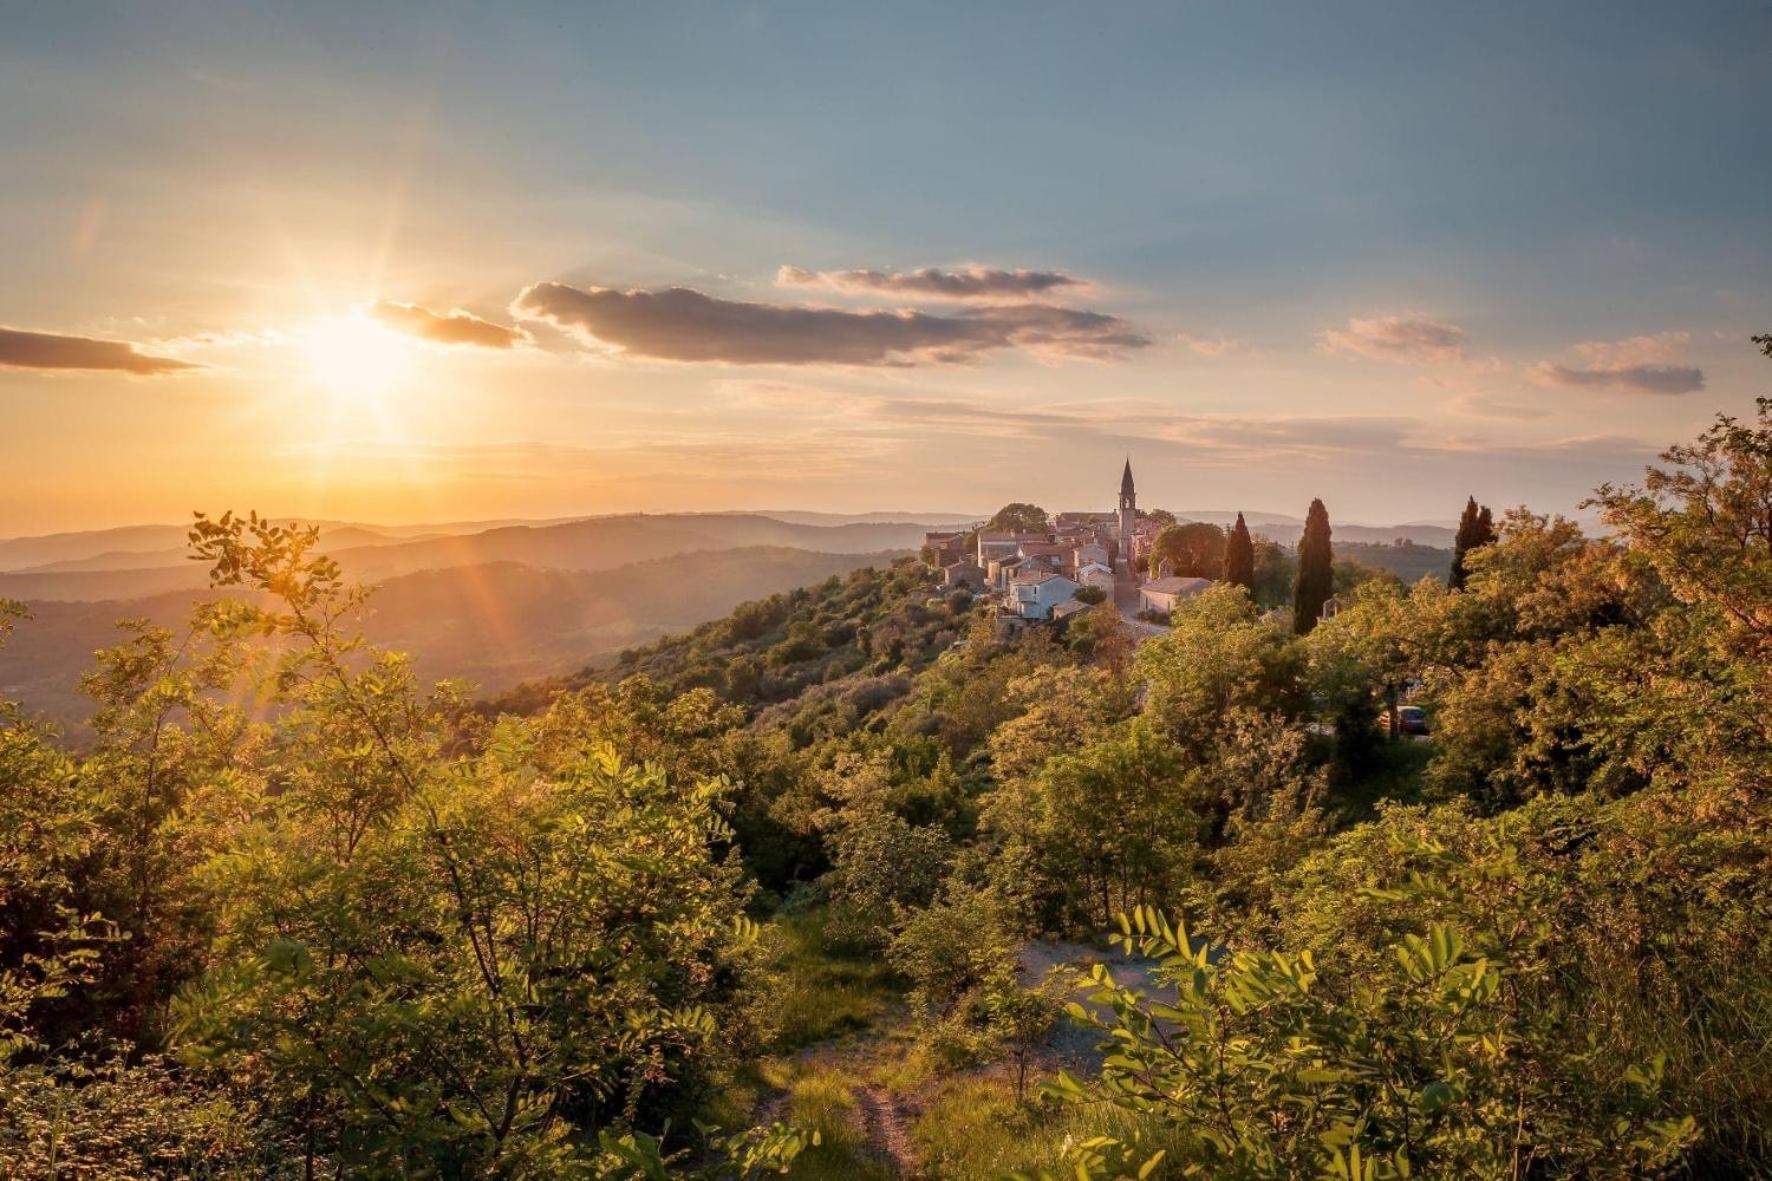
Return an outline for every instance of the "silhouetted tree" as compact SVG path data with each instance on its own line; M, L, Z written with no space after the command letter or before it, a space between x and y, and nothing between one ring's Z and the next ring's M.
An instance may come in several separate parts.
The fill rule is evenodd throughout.
M1253 595L1254 585L1254 554L1253 541L1247 527L1243 514L1239 512L1226 546L1223 576L1224 581L1242 587Z
M986 527L992 530L1010 532L1043 532L1048 528L1049 520L1045 509L1033 504L1022 502L1013 502L1002 507L993 517Z
M1299 562L1294 601L1294 631L1301 635L1309 633L1320 619L1323 607L1333 592L1333 568L1330 525L1326 509L1320 499L1312 499L1298 551Z
M1472 551L1494 542L1496 537L1491 510L1486 506L1479 506L1474 497L1470 497L1461 516L1455 538L1454 552L1449 575L1449 584L1453 590L1464 590L1467 578L1466 557Z

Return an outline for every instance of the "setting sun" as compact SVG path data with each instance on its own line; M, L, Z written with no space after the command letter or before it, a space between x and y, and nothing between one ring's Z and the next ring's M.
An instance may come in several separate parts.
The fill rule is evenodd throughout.
M299 334L312 379L335 395L376 397L396 390L411 372L415 347L409 339L378 324L358 311L349 315L314 321Z

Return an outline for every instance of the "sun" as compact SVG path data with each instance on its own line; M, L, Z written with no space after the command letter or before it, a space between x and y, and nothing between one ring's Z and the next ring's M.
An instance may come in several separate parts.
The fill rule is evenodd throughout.
M312 380L339 397L378 398L398 389L411 371L415 350L411 341L381 325L359 311L346 315L317 320L307 325L299 335Z

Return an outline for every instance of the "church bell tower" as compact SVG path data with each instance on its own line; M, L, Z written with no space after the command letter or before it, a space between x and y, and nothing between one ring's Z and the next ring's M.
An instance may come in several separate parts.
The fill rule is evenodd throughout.
M1118 518L1118 538L1119 556L1130 569L1132 562L1132 546L1136 521L1136 496L1133 475L1128 456L1124 467L1119 497Z

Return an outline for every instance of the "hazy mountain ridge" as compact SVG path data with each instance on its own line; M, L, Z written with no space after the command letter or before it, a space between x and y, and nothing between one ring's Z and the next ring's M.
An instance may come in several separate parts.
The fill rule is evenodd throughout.
M1333 540L1370 545L1386 545L1402 539L1417 545L1450 548L1456 536L1456 528L1433 522L1416 521L1394 525L1370 525L1354 523L1337 523L1331 518ZM1244 512L1245 522L1251 531L1287 546L1295 545L1302 535L1304 522L1302 518L1276 513ZM1180 520L1205 522L1227 527L1234 522L1238 512L1226 510L1189 510L1175 514Z
M805 586L864 566L886 563L903 552L835 554L785 547L740 547L644 561L601 572L549 570L507 561L419 572L390 579L371 598L361 626L373 644L409 652L421 678L461 677L482 692L496 692L525 680L567 672L612 658L620 650L724 615L742 602ZM116 622L133 617L172 629L183 625L193 604L212 596L207 590L179 589L123 601L41 601L28 604L33 617L19 625L0 653L0 695L22 701L29 709L76 731L91 705L79 690L79 677L91 667L94 652L123 638Z
M684 553L756 546L777 546L819 553L867 553L918 548L928 525L924 522L796 524L751 514L616 515L563 522L498 526L460 535L437 531L411 539L390 538L356 545L365 535L376 536L369 526L322 526L321 549L337 559L350 579L375 582L412 573L496 562L513 562L541 568L592 572ZM165 564L133 564L147 557L138 553L126 567L94 568L98 554L77 555L67 540L58 540L55 547L69 555L52 564L0 573L0 596L30 601L95 601L133 599L178 590L200 590L208 583L205 568L188 560L182 530L177 548L164 551Z

